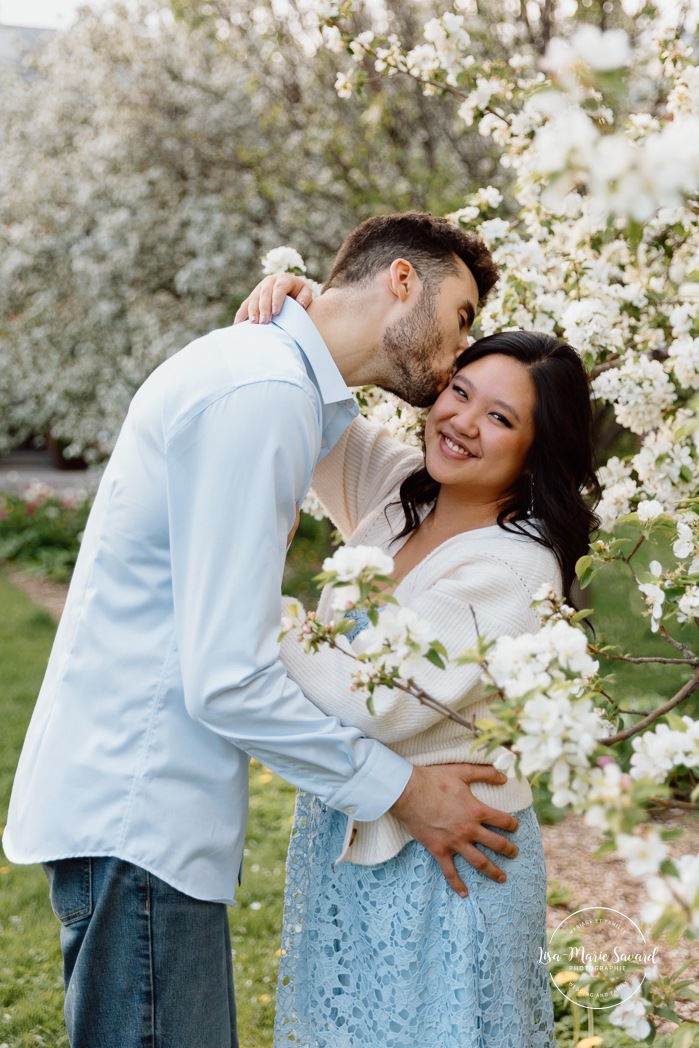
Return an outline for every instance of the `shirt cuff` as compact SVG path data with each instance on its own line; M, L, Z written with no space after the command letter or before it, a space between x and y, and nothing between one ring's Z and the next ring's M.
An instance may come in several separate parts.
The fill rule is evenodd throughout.
M329 806L342 812L358 821L373 821L388 811L404 791L413 771L413 765L381 744L376 741L373 752L365 762L361 770L354 775L351 780L333 794L326 802Z

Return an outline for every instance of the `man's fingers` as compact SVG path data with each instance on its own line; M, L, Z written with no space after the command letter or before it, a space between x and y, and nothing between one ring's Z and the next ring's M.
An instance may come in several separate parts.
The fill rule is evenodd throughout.
M468 890L458 874L452 856L446 856L439 858L437 860L444 876L447 882L454 891L460 896L465 898L468 894Z
M518 847L510 840L504 837L500 834L483 827L474 841L504 857L511 859L516 857L518 853Z
M472 764L460 764L459 767L460 776L464 782L470 783L475 781L491 783L497 785L503 785L508 781L506 776L492 765Z
M498 867L481 851L473 845L467 844L460 849L459 854L477 871L490 879L500 882L506 881L506 875L504 871Z
M478 819L481 823L490 825L496 829L511 832L515 832L519 826L518 820L510 814L484 805L482 812L478 814Z

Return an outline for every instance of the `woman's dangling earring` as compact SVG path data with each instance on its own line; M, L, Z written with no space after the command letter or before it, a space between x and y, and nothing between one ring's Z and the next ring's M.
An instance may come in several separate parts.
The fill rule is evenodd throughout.
M533 474L529 474L530 486L530 503L528 512L528 516L533 517L534 515L535 486Z

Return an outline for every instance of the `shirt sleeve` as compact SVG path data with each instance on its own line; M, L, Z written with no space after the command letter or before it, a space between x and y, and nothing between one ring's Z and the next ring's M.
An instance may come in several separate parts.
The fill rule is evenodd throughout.
M354 532L365 515L378 505L383 504L402 479L421 466L423 459L419 450L396 439L384 427L370 423L359 415L351 424L333 448L316 467L313 477L313 491L345 540Z
M320 443L317 409L308 392L293 383L279 380L254 382L221 395L178 429L168 440L166 455L175 628L187 710L193 718L253 756L291 782L318 795L329 805L367 821L385 812L401 794L412 772L411 766L384 747L320 712L288 677L279 659L279 599L287 536L294 521L296 504L306 490Z
M433 638L442 641L451 658L476 645L478 635L492 638L507 634L514 636L536 627L537 620L530 607L531 596L519 578L504 563L469 557L452 576L441 580L410 602L409 607L433 627ZM375 714L370 713L366 704L367 692L350 690L356 665L345 653L324 646L318 653L307 654L291 634L282 641L282 659L289 674L319 706L385 743L397 743L428 729L442 718L443 714L420 704L417 699L397 689L380 686L373 692ZM444 671L423 658L412 679L418 686L452 710L467 715L469 704L483 698L480 665L450 665ZM361 632L350 645L354 654L361 653L363 636Z

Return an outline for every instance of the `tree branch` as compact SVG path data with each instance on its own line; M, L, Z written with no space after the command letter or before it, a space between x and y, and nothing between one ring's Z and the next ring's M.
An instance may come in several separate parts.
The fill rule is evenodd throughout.
M668 702L652 711L634 726L625 729L611 736L597 740L602 744L611 745L629 738L643 730L692 695L699 687L699 669L696 669L693 678L686 683Z
M592 645L588 645L588 650L590 653L605 659L616 661L622 661L634 664L647 664L688 665L695 668L699 666L699 658L690 651L687 658L674 658L659 656L641 656L635 657L604 652Z

